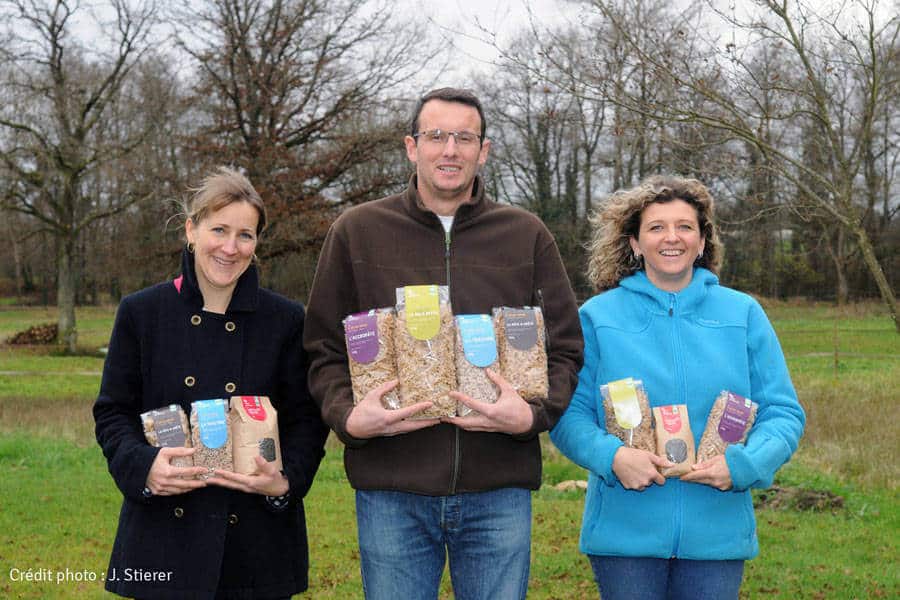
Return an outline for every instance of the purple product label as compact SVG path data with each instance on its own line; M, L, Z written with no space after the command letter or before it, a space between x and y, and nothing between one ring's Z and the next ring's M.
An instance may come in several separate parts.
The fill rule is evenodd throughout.
M358 363L369 363L375 360L379 351L379 345L377 321L377 314L371 313L360 313L346 317L344 321L345 338L350 357Z
M537 323L534 309L512 309L506 308L504 312L505 333L510 345L519 350L526 351L533 347L538 341Z
M750 400L728 391L728 398L718 426L718 433L722 440L728 443L735 443L740 441L745 433L748 421L750 417L752 404Z

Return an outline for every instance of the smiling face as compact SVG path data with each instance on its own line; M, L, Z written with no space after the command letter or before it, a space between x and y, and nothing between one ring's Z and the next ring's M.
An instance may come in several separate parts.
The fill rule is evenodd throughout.
M257 243L257 227L259 220L259 213L256 207L246 201L236 201L204 216L199 222L195 223L190 219L186 220L185 228L188 241L194 245L194 262L199 286L206 303L210 304L214 298L219 299L225 297L229 300L239 278L250 265Z
M694 261L703 253L705 241L700 232L697 210L690 204L678 198L664 203L651 203L644 208L641 215L638 237L632 236L630 243L635 254L643 256L646 274L652 283L661 289L675 293L686 287L691 282Z
M406 136L405 142L408 159L416 164L418 191L423 201L428 208L441 215L452 215L459 205L470 199L474 180L480 166L486 162L490 145L489 140L482 140L482 144L459 145L453 135L443 144ZM440 130L481 134L481 119L476 108L462 103L433 99L424 104L418 118L418 131Z

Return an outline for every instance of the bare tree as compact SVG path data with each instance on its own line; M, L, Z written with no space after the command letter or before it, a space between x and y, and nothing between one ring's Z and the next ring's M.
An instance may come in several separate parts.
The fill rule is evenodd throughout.
M113 21L100 30L112 32L112 46L107 54L92 57L70 34L79 3L67 0L44 3L27 0L4 0L0 5L7 40L2 53L4 85L8 98L0 112L0 159L12 186L6 206L37 219L56 242L57 284L60 342L67 351L75 352L77 341L75 306L79 236L89 224L119 212L136 198L108 198L101 202L85 194L84 179L105 162L117 159L137 149L145 131L126 130L121 137L107 137L110 110L127 93L126 86L133 68L143 53L151 23L152 4L133 9L120 0L112 0Z
M699 53L684 56L647 52L632 28L626 26L609 1L593 0L592 5L615 26L635 50L635 60L652 69L654 80L679 92L682 98L702 98L702 106L695 102L658 102L633 92L617 93L613 99L630 111L661 121L699 124L723 131L729 138L753 145L765 159L765 167L797 188L807 200L812 201L854 240L900 333L895 295L877 258L865 222L865 206L857 202L857 177L862 175L865 164L864 140L872 137L878 107L897 102L896 85L889 85L887 67L896 58L900 19L896 14L880 21L877 15L877 2L858 2L825 11L800 2L766 0L758 3L766 12L749 17L721 14L728 24L746 37L746 42L725 44L715 39ZM822 172L804 163L794 145L782 146L764 134L764 123L797 131L810 124L821 132L828 171ZM771 45L781 48L801 75L800 81L783 81L778 75L764 81L756 78L752 63L757 45ZM843 92L853 80L864 83L849 102L842 104ZM785 98L785 102L765 102L772 97ZM724 94L721 82L729 83Z
M194 58L199 69L198 106L204 116L204 127L194 143L209 162L230 162L244 167L276 217L264 251L269 257L291 252L316 251L336 209L365 199L397 184L379 177L364 183L359 175L378 172L357 168L361 164L382 159L384 153L396 150L403 123L395 117L406 112L390 99L390 92L398 91L435 54L431 42L414 27L413 21L398 19L389 2L356 0L209 0L200 5L185 2L182 13L189 18L179 36L181 46Z

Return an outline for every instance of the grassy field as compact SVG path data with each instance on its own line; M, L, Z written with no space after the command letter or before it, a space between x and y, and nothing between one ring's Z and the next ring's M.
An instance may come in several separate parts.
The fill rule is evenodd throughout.
M898 469L895 460L900 437L895 417L900 377L900 338L878 306L856 306L838 310L831 307L765 303L783 344L809 423L797 457L779 473L774 490L756 494L761 556L747 564L742 598L890 598L900 596ZM93 308L79 311L82 355L64 358L45 348L14 348L0 344L0 492L0 598L105 598L100 581L114 536L120 498L93 438L90 410L103 362L97 349L106 344L113 318L113 309ZM534 494L533 562L529 598L561 599L597 597L586 560L577 552L578 532L584 493L558 491L551 486L563 480L584 478L584 472L560 455L545 439L544 487ZM306 501L311 543L311 589L303 598L361 598L352 493L343 472L340 445L330 439L326 458ZM28 326L55 320L54 310L0 306L0 340ZM442 597L452 598L448 582L444 581Z

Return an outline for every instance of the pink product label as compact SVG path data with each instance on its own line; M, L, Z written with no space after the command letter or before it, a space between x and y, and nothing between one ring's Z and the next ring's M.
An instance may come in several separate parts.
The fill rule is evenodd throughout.
M728 443L734 443L739 442L744 435L751 413L751 405L750 401L739 395L729 392L724 411L721 417L718 428L718 433L722 440Z
M242 405L247 414L253 419L259 421L265 421L266 417L266 412L258 396L241 396Z
M361 313L346 318L344 322L345 337L349 355L355 361L359 363L369 363L375 360L379 351L379 346L377 322L377 314Z
M678 433L682 428L682 423L681 416L676 406L669 405L660 407L660 412L662 416L663 425L665 430L670 433Z

